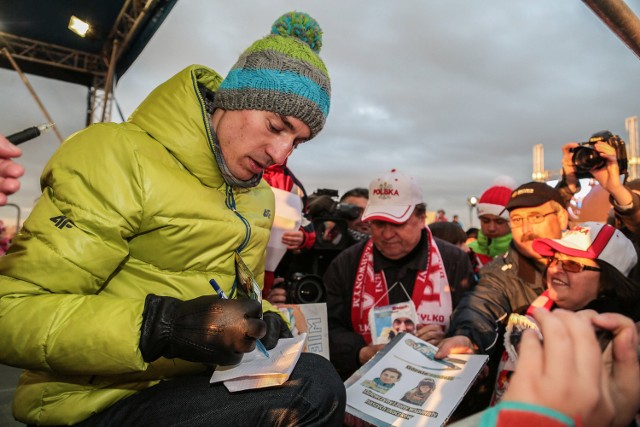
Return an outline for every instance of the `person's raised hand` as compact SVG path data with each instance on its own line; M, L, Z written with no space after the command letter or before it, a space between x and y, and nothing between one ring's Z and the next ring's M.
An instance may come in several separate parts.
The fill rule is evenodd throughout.
M458 335L443 339L441 342L439 348L435 355L435 358L440 359L444 358L450 354L473 354L477 352L477 347L473 343L470 338L462 335Z
M636 327L632 320L619 314L609 313L597 314L593 311L590 317L593 325L600 329L610 331L613 335L612 341L605 349L603 355L603 392L604 400L603 405L604 409L599 410L598 414L613 416L610 426L628 427L630 421L640 410L640 366L637 353L638 337Z
M640 406L640 392L638 382L640 374L636 352L637 336L633 322L623 316L609 314L597 315L593 313L576 313L558 309L551 312L541 309L535 309L533 315L539 324L544 340L544 345L534 331L528 330L523 334L518 361L503 401L515 401L539 405L562 413L574 419L580 419L585 426L627 426ZM594 326L609 330L614 333L612 356L603 355L594 332ZM607 358L612 361L608 369Z
M290 231L283 233L282 242L288 250L294 250L300 248L304 241L304 234L302 230L298 230L294 231Z
M385 344L372 344L361 348L358 355L360 364L364 364L369 360L379 351L384 348Z
M575 142L570 142L562 145L562 152L563 154L562 159L562 163L561 161L563 172L567 175L575 175L575 167L573 163L573 154L572 150L580 145Z
M606 160L605 166L599 169L592 169L590 172L602 187L605 190L612 196L619 205L627 205L633 202L632 196L630 190L624 187L620 178L620 172L615 148L607 143L603 142L599 142L593 145L599 156Z
M273 304L285 304L287 299L287 294L286 290L281 285L284 283L285 279L281 277L274 278L273 287L269 291L265 297L266 300Z
M416 330L415 336L436 346L438 346L442 341L444 337L444 331L442 325L432 324L427 325L418 325L417 332Z
M19 178L23 175L25 170L23 166L11 160L22 155L21 149L12 144L8 139L1 135L0 136L0 206L4 206L7 202L7 196L19 191L20 185Z

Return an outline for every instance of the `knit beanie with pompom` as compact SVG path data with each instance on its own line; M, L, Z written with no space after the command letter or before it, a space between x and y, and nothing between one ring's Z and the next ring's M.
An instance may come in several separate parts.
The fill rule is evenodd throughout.
M215 106L227 110L261 110L274 112L286 116L292 116L304 122L311 130L310 139L317 135L324 126L330 107L330 79L325 65L318 55L322 44L322 31L315 19L304 13L292 11L283 15L272 25L271 34L255 42L243 53L219 87L215 97Z

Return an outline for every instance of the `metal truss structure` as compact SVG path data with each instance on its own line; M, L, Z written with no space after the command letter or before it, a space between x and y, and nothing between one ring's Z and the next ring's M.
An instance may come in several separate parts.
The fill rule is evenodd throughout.
M27 73L31 67L40 66L48 67L52 76L65 80L86 84L88 88L86 125L97 122L110 121L113 98L113 87L117 68L122 55L130 47L141 28L148 19L150 11L164 6L169 2L160 0L126 0L123 5L99 54L95 54L18 36L0 31L0 52L6 56L26 84L26 78L17 63L20 63ZM42 109L42 104L38 101Z

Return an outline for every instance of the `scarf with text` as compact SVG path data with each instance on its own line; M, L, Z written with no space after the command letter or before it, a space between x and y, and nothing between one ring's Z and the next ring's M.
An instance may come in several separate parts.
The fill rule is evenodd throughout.
M442 325L445 331L448 327L452 310L452 302L450 288L440 253L430 231L426 227L428 245L427 262L426 270L421 270L417 273L411 299L415 304L418 317L418 323L422 325L433 324ZM375 273L373 262L373 242L370 238L365 245L356 274L352 298L351 319L355 332L363 336L367 344L371 344L371 335L368 320L369 311L375 305L389 305L388 289L383 270Z

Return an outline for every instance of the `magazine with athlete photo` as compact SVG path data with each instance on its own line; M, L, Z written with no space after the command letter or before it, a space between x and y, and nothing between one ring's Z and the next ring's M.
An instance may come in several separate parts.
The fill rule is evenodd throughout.
M488 359L487 355L455 355L439 360L434 357L438 348L410 334L402 332L397 335L379 352L350 377L345 383L347 394L347 420L351 417L376 426L395 426L410 427L443 426L447 421L471 386ZM354 425L362 424L355 421Z

